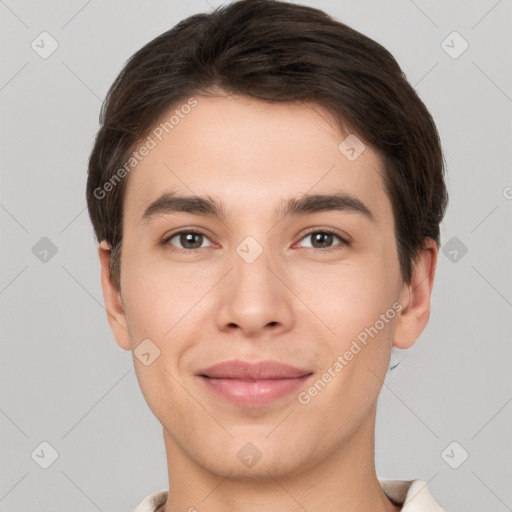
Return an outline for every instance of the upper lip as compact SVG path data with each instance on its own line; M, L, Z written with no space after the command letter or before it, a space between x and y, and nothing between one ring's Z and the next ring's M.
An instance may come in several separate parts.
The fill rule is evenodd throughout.
M240 379L265 380L270 379L275 379L296 378L311 374L311 371L300 369L287 364L271 360L262 361L257 363L251 363L239 360L232 360L219 363L199 371L197 375L213 378Z

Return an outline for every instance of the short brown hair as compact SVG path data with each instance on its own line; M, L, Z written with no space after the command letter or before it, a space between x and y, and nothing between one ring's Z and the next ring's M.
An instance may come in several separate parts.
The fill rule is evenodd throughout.
M406 284L410 282L414 262L426 239L431 237L440 246L439 228L449 199L444 181L445 163L437 128L430 114L393 57L383 46L318 9L276 0L241 0L218 8L209 14L193 15L148 43L129 59L109 90L100 114L100 127L89 160L87 187L88 210L98 242L105 239L112 245L110 268L115 285L120 288L123 199L129 175L105 194L104 184L108 183L163 114L174 105L193 95L212 95L221 91L227 94L247 96L270 102L313 102L328 110L346 133L353 133L377 151L385 168L384 182L393 210L397 248L402 278Z

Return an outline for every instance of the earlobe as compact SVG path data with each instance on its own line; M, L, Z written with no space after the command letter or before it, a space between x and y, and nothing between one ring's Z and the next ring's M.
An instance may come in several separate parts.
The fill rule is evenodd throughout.
M98 251L101 267L101 281L105 306L108 321L116 341L119 346L125 350L131 350L130 341L125 313L120 292L114 285L110 271L109 263L111 252L111 246L106 240L102 240L98 247Z
M403 307L395 323L395 327L393 347L403 349L410 348L416 341L426 326L430 315L430 300L435 274L438 252L437 245L434 240L428 239L426 246L419 255L415 263L410 283L404 285L400 300Z

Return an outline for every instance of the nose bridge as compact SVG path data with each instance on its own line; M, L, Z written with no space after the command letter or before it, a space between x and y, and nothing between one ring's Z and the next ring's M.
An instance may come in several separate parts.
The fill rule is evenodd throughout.
M275 267L280 266L274 257L273 251L261 243L253 236L246 236L236 247L231 259L230 265L233 269L227 282L221 293L220 302L217 318L220 329L235 325L248 333L254 333L268 325L289 326L292 317L290 297L286 288L275 275L276 271Z
M235 292L243 301L246 298L250 300L263 300L267 295L267 302L276 293L278 293L276 279L274 274L270 270L275 264L271 249L265 241L260 242L254 237L249 235L242 240L235 249L235 253L232 260L234 266L233 273L233 279L235 287Z

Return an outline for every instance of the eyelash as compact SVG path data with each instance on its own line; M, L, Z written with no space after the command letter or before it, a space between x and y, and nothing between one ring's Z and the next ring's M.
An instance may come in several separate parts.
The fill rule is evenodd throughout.
M176 252L192 254L200 253L206 247L195 249L181 249L173 246L168 242L173 238L182 234L195 234L201 235L209 239L208 235L207 235L201 231L187 230L182 230L174 233L162 240L161 245L167 248L172 252ZM341 244L335 246L322 249L323 248L309 248L315 251L324 252L331 250L339 250L345 247L351 246L350 242L343 237L337 232L331 229L316 229L311 231L310 231L302 236L301 240L313 234L319 233L332 235L338 238L341 242Z

